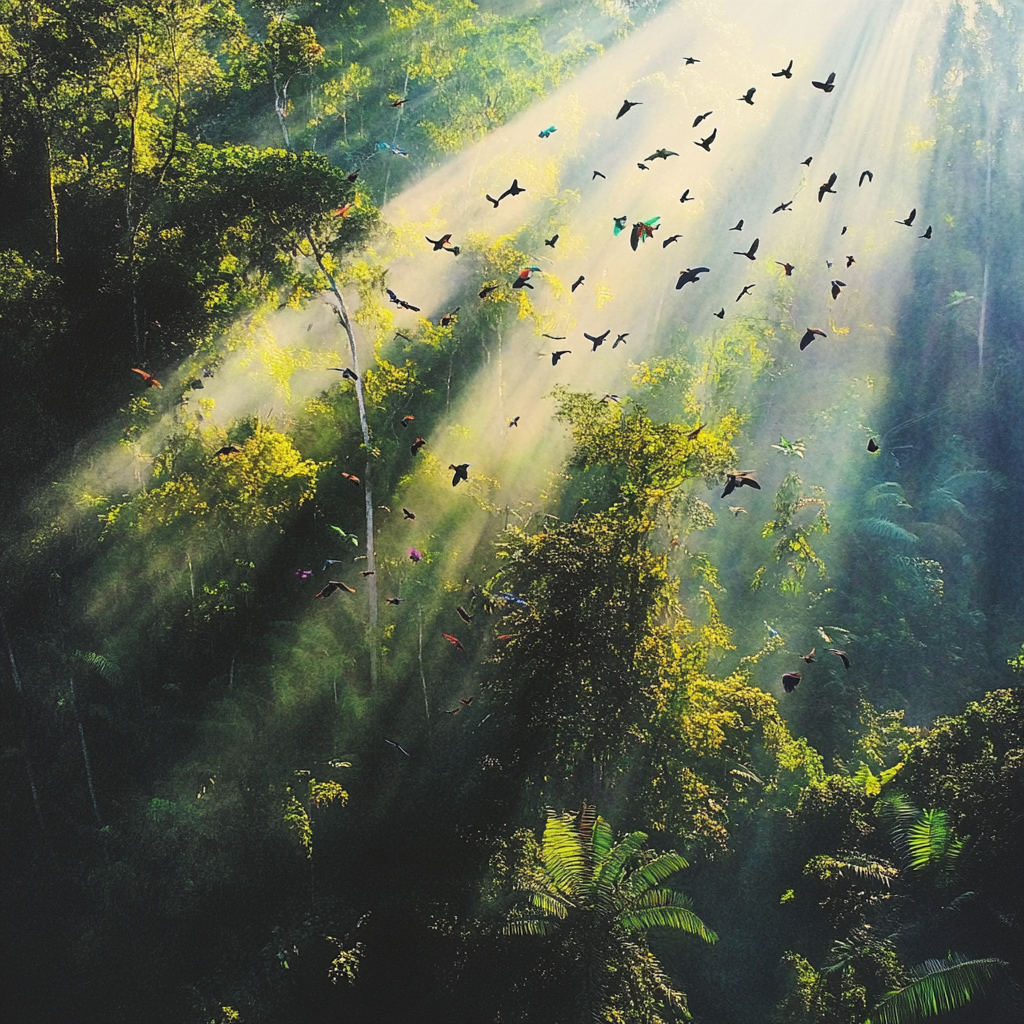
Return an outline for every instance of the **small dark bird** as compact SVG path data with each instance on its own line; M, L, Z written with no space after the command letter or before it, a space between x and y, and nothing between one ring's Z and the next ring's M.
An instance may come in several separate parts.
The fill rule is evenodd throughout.
M689 201L695 201L695 197L689 196L690 190L688 187L681 196L679 201L682 205Z
M576 289L584 283L585 279L584 275L580 275L571 287L571 292L575 292Z
M406 301L399 298L394 291L389 288L385 290L389 296L389 300L398 307L414 311L420 311L420 307L416 307Z
M465 648L457 636L442 632L442 636L458 650L465 651Z
M618 334L613 346L613 350L618 347L619 344L627 344L625 339L629 336L629 332Z
M364 578L375 575L375 571L370 570L366 571L362 571L360 574Z
M705 113L697 116L693 123L692 127L696 128L699 124L713 113L713 111L709 111Z
M864 170L860 175L858 183L858 187L861 187L866 179L870 182L874 181L873 180L873 173L869 170Z
M425 446L426 442L424 438L420 437L417 437L411 446L410 451L413 456L416 456L421 448Z
M552 238L544 241L544 245L554 248L560 235L556 233Z
M468 707L472 705L473 701L473 698L458 698L458 703L464 707Z
M835 171L830 176L827 182L820 186L818 192L818 198L819 204L822 200L824 195L827 193L836 194L833 186L837 178Z
M628 100L624 100L623 104L616 115L615 119L619 119L625 115L633 107L637 105L642 105L642 101L633 102Z
M515 416L509 423L509 428L517 427L521 416Z
M548 338L552 340L565 340L567 336L554 336L547 334L542 334L542 337Z
M189 382L189 387L193 390L205 389L205 386L200 378L195 378ZM307 331L312 327L312 323L307 327Z
M808 347L814 339L814 336L827 337L826 333L818 329L808 328L802 337L800 343L800 350L802 351Z
M811 164L814 156L810 156L803 161L801 161L801 165L808 166L808 168Z
M831 293L833 300L838 298L842 288L846 286L845 282L834 280L831 283Z
M874 438L869 438L867 445L867 452L874 453L879 451L880 447L877 443Z
M846 257L847 261L846 266L848 269L857 262L851 254Z
M346 367L347 368L331 368L334 369L340 369L343 379L348 379L354 381L358 381L358 375L352 370Z
M708 152L710 152L711 147L717 135L717 128L715 128L710 136L698 142L693 143Z
M754 105L753 96L756 91L756 87L750 87L743 96L738 98L739 101L744 102L750 105Z
M508 196L514 197L526 191L525 188L518 186L518 180L514 178L512 183L496 200L487 193L486 197L493 205L496 209L501 201Z
M406 340L411 342L413 340L409 336L401 332L396 331L396 338L400 337Z
M845 651L842 651L834 649L829 649L829 653L830 653L840 658L843 663L846 670L850 669L851 662Z
M438 251L446 247L451 239L452 235L450 233L443 235L439 240L433 240L426 236L425 237L428 242L432 245L434 251Z
M801 682L802 676L800 672L787 672L782 677L782 683L786 693L792 693Z
M457 313L461 307L456 307L455 309L442 316L439 321L439 326L444 327L450 326L457 322Z
M788 79L792 78L792 74L793 60L791 59L786 67L778 72L772 73L772 77L783 77Z
M917 212L915 207L911 212L908 217L903 220L898 220L894 222L901 224L907 226L912 226Z
M556 366L561 358L566 354L571 354L571 350L559 350L551 353L552 366Z
M445 713L446 714L454 716L460 713L462 709L461 708L457 708L446 710Z
M606 179L606 175L599 171L595 170L592 173L592 181L596 179L597 177L601 177L602 179Z
M224 457L240 453L241 449L234 445L228 445L221 448L214 454L219 457Z
M147 387L153 388L162 389L162 385L154 376L139 368L131 368L131 372L135 372L141 376Z
M600 403L613 402L617 403L619 400L619 395L607 393L600 399Z
M645 163L639 162L637 164L638 169L644 170L648 170L650 169Z
M752 472L738 472L727 474L727 481L721 497L726 497L736 489L743 486L749 486L755 489L761 489L760 485L753 476Z
M824 82L812 81L812 86L824 92L829 93L834 90L835 72L832 72Z
M784 211L791 211L793 200L781 203L772 211L773 214Z
M324 588L314 596L316 598L321 599L329 597L333 593L338 590L347 593L353 594L357 591L340 581L332 581L328 582Z
M700 60L696 58L690 57L686 57L684 60L684 64L687 66L695 64L700 62Z
M719 311L713 314L716 317L720 319L724 319L725 313L724 306Z
M468 481L468 469L471 464L450 464L448 468L454 471L452 486L455 487L461 481Z
M361 484L360 478L351 473L342 472L340 477L357 487Z
M841 231L841 235L845 235L847 231L847 227L848 226L844 225Z
M384 741L387 744L396 749L409 758L411 756L407 750L395 741L385 738Z
M400 604L404 599L396 598L393 597L385 599L387 604L396 606Z
M927 239L931 239L932 235L932 227L933 226L929 225L925 232L918 238Z
M833 261L826 259L826 265L829 270L833 267Z
M699 275L702 273L706 273L710 272L710 268L704 267L687 268L681 272L675 287L678 291L688 283L695 283L700 280Z
M755 255L759 244L759 238L755 238L746 252L734 251L734 254L744 256L749 260L754 261L756 257Z
M782 266L784 268L785 274L787 277L792 275L792 271L795 269L793 265L786 263L775 261L776 265Z
M400 424L403 428L407 428L408 424L414 421L415 417L412 415L407 415L400 420Z
M597 350L598 347L606 340L610 333L610 329L607 329L601 336L592 336L584 332L584 337L588 340L593 343L592 352Z
M686 440L691 441L696 440L699 435L706 425L707 424L700 423L697 427L687 433Z
M403 507L403 515L405 520L415 520L417 516L413 512Z
M456 610L458 615L467 625L472 625L473 616L469 615L463 607L457 606Z
M501 287L500 283L490 286L486 286L478 293L478 297L482 299L486 298L489 294Z
M343 564L343 560L339 559L331 559L329 558L324 561L321 571L324 572L333 564Z
M756 287L756 284L750 284L745 286L741 292L737 297L735 301L737 302L741 299L746 295L748 295L753 287Z
M393 108L398 108L402 106L406 103L406 98L396 98L389 104Z
M660 159L667 160L668 157L680 155L676 152L670 151L664 148L660 148L646 158L645 161L652 161L656 159Z
M742 231L744 223L744 219L740 219L737 224L728 230L733 231Z
M667 247L671 243L675 242L683 236L680 234L676 234L669 237L663 241L663 249Z
M813 647L811 651L807 655L799 656L808 664L816 662L814 656L816 652L816 647Z

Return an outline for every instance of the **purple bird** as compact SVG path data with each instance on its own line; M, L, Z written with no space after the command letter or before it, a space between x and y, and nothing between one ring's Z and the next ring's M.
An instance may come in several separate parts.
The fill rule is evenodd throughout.
M296 577L303 580L308 578L313 575L313 571L308 569L300 569L302 570L297 570L294 574Z
M411 547L408 554L409 559L416 563L420 562L423 558L422 553L418 549Z

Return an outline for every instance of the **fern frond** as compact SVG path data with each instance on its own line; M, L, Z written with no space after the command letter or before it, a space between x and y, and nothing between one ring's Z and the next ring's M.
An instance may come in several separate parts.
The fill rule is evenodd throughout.
M668 905L639 909L623 915L619 920L619 924L628 932L641 932L654 927L663 927L686 932L697 936L710 944L716 942L718 938L717 934L708 928L694 912L686 907Z
M529 935L537 935L544 936L552 934L556 927L555 922L545 918L509 918L501 929L502 934L518 936Z
M898 869L888 861L878 858L873 858L854 852L847 852L836 855L835 862L839 873L853 875L863 880L874 882L888 888L893 880L898 877L899 873Z
M632 872L627 883L627 889L634 895L638 895L663 881L672 875L688 867L688 861L678 853L670 852L662 855Z
M891 992L877 1005L873 1018L875 1024L901 1024L947 1013L968 1004L975 996L983 994L989 984L996 979L1006 966L1006 962L993 958L969 960L954 956L947 960L928 960L915 970L916 977L903 988Z
M579 835L568 816L549 813L542 840L542 858L545 869L558 889L571 894L579 890L586 868L585 860Z
M914 870L922 870L930 866L936 866L942 868L952 868L963 846L963 841L955 838L950 827L946 812L940 809L924 810L920 818L909 828L906 839L909 856L909 865Z
M602 883L613 888L620 880L625 864L638 853L648 838L644 832L634 832L624 838L611 850L603 864L597 868L597 877Z
M97 652L91 652L76 651L76 656L81 660L95 669L100 676L109 682L119 682L121 678L121 671L118 665L112 660Z
M568 916L569 908L561 898L544 892L534 891L531 895L531 902L534 907L548 916L562 920Z
M867 535L898 544L916 544L920 538L890 520L883 517L871 517L858 522L858 528Z

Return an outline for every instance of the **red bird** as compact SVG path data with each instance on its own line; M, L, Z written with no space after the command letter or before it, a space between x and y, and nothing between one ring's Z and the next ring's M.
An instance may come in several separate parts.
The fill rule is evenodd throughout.
M353 484L353 485L358 487L360 484L360 478L352 474L345 472L341 473L342 478Z
M424 438L420 437L417 437L411 446L410 449L412 455L416 456L421 448L425 446L426 442Z
M442 632L442 636L457 649L461 651L465 651L465 648L459 638L451 634Z
M154 376L139 368L131 368L131 372L135 372L141 376L148 387L162 388L161 384Z
M355 203L347 203L342 206L331 211L335 216L339 216L345 219L355 207Z

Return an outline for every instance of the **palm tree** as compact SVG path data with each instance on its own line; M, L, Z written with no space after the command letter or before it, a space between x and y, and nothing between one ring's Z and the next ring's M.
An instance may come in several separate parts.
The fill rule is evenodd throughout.
M585 1024L613 1019L658 1024L660 1011L667 1006L687 1017L685 995L675 989L646 944L646 933L655 926L685 931L713 944L718 938L692 911L686 895L658 884L688 865L686 859L673 852L657 854L644 848L648 835L636 830L615 843L611 828L592 806L585 805L579 814L548 812L537 869L523 877L519 886L528 897L528 905L511 911L505 926L507 935L557 935L572 960L576 977L575 1008L572 1019Z

